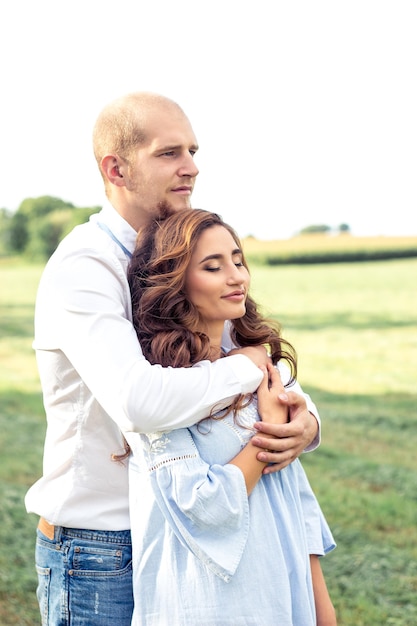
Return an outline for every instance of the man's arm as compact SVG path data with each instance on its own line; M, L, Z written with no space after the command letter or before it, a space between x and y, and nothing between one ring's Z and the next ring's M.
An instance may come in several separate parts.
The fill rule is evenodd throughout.
M60 255L43 275L38 295L34 346L38 352L39 362L47 369L46 359L60 352L103 408L123 430L141 432L168 430L191 425L208 416L212 409L228 406L236 395L255 391L262 378L257 361L255 365L244 353L229 359L221 359L214 363L205 361L190 368L163 368L157 365L150 365L143 356L130 317L130 293L124 270L119 261L106 250L79 248ZM251 348L252 356L261 354L264 349Z

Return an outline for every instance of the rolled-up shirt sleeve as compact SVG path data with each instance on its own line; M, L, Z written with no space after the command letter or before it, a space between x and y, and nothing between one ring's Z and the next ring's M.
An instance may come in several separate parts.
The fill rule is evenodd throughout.
M321 422L318 410L315 404L307 393L304 392L300 384L296 380L286 387L287 391L293 391L298 394L304 396L308 411L316 418L318 425L318 430L315 438L304 451L305 452L313 451L320 445L321 439ZM282 382L285 386L290 379L290 370L284 361L279 361L278 367L281 377Z

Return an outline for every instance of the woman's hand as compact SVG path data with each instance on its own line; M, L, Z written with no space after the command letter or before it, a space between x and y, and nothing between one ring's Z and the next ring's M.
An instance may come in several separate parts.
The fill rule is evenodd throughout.
M315 417L308 411L305 398L294 392L286 392L282 384L278 370L267 365L266 373L258 391L258 406L262 421L256 422L254 426L259 433L251 439L252 444L262 449L257 456L258 460L268 463L263 473L273 473L287 466L301 454L316 437L318 430L318 423Z
M287 423L289 414L287 405L280 400L280 395L285 393L285 389L282 383L280 375L277 369L271 364L267 363L266 365L260 368L264 374L263 379L257 390L258 406L258 411L262 421L271 424L283 424Z

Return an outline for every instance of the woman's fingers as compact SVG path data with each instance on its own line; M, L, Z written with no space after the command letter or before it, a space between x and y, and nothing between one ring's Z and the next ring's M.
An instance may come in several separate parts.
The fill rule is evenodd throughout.
M272 365L267 365L269 380L269 387L273 392L277 394L285 391L281 378L280 374L277 368Z

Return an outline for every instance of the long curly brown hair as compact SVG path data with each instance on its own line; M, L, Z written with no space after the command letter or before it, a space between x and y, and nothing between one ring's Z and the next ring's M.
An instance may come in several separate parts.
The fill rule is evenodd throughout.
M185 288L186 272L198 241L203 231L214 226L222 226L231 234L238 247L242 250L242 245L236 233L218 214L200 209L185 209L162 219L156 219L138 233L136 248L128 269L128 279L131 291L134 326L145 357L152 363L175 367L189 367L202 360L210 358L210 344L208 336L201 331L202 325L198 310L187 297ZM241 317L230 322L232 342L239 347L263 345L267 347L273 362L285 359L290 366L291 378L287 385L296 378L297 364L296 352L290 343L281 337L281 329L279 324L262 316L254 300L248 294L246 302L246 313ZM242 397L234 402L234 410L242 404ZM244 255L241 262L249 271Z

